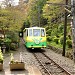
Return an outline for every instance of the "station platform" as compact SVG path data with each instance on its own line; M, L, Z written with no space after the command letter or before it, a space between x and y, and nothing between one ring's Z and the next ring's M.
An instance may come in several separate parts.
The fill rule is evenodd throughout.
M3 69L3 71L0 71L0 75L42 75L38 68L37 67L32 65L33 66L29 65L26 65L25 68L25 70L13 70L11 71L9 67L7 69Z

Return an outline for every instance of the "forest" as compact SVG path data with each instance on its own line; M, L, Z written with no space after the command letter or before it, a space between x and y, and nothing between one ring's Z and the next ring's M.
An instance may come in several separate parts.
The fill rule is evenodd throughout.
M64 31L64 22L65 14L65 10L63 5L55 5L51 3L64 4L65 4L65 0L26 0L28 1L19 0L21 1L17 4L19 5L14 5L13 2L13 0L5 0L1 3L0 4L0 30L4 36L4 38L2 37L0 37L0 46L2 42L5 42L7 47L7 51L16 49L19 45L19 36L18 36L20 31L23 31L24 28L30 27L34 26L45 27L47 36L47 44L51 46L55 46L54 47L62 49L63 47ZM66 56L72 55L72 39L71 26L70 24L71 20L71 16L68 16L69 14L68 12L67 17L68 18L67 21L67 29L66 44ZM71 2L71 0L68 0L68 4L72 3ZM69 10L71 10L71 7L68 7Z

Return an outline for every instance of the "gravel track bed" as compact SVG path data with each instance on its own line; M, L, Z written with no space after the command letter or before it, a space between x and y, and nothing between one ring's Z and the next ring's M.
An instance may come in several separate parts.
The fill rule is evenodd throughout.
M50 60L41 53L35 53L35 54L37 57L42 63L51 74L52 75L68 75L56 65L55 64L55 63Z
M45 51L45 54L55 61L57 63L66 70L72 74L70 75L75 75L75 65L73 61L73 60L70 59L66 57L64 57L60 54L58 54L49 49L45 49L46 53Z

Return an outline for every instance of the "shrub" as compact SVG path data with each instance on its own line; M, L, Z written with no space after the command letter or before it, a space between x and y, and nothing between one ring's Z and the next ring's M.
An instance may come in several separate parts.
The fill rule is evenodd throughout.
M11 39L7 38L6 39L5 37L4 42L6 46L6 49L7 51L10 50Z
M52 37L50 36L48 36L47 39L47 41L52 41Z
M67 40L66 42L68 46L68 48L72 48L72 40Z
M0 47L1 45L1 44L3 41L4 40L0 38Z
M57 36L58 35L58 31L57 28L54 28L51 33L51 36Z
M72 39L70 34L69 36L68 34L68 38L71 40Z
M0 49L0 63L3 63L3 53L1 51L1 47Z
M48 30L49 28L49 26L46 26L45 29Z
M11 39L12 42L15 43L19 42L19 37L18 33L14 32L9 32L11 33L7 33L7 37L10 39Z
M5 42L11 43L11 39L7 38L5 38L4 41Z
M58 32L61 33L62 33L64 29L64 25L62 24L58 26Z
M51 35L51 31L53 30L49 29L45 32L49 35Z
M64 38L62 35L60 38L60 44L63 44Z
M10 48L11 50L15 50L16 48L16 44L15 43L11 43Z
M54 38L54 41L57 45L59 42L59 38Z

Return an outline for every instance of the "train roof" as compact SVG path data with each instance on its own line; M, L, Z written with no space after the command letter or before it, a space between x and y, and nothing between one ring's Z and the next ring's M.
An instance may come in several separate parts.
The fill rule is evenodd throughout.
M24 30L25 32L25 29L40 29L38 28L42 29L46 29L42 27L28 27L30 28L25 28Z
M42 28L44 27L42 27L29 27L33 29ZM29 29L29 28L25 28L25 29Z

